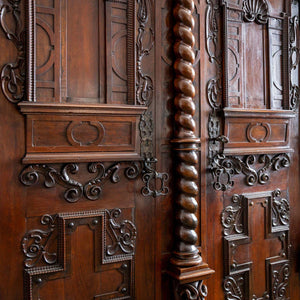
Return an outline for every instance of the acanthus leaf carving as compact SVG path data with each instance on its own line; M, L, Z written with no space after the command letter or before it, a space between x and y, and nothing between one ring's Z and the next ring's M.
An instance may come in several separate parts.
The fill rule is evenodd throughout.
M134 255L137 232L136 226L131 221L127 220L121 220L121 213L122 213L121 209L114 209L107 212L108 216L109 228L109 233L112 239L113 243L114 244L108 245L107 244L106 253L109 256L114 256L120 250L125 254Z
M25 34L20 17L20 0L7 0L8 4L2 5L0 12L0 23L2 29L6 35L7 39L13 42L17 50L17 58L16 62L8 63L4 65L1 71L1 84L2 90L7 100L13 103L17 103L24 99L25 71ZM14 23L14 29L10 28L7 23L7 18L8 14L12 14L13 19Z
M40 221L42 225L47 225L48 227L46 230L36 229L28 231L25 235L22 240L22 250L26 258L24 262L26 268L31 268L33 267L42 260L47 264L52 265L57 262L57 254L48 252L47 245L51 237L53 232L56 227L56 219L50 215L47 214L42 216Z
M50 188L54 187L57 184L65 188L64 196L65 200L71 203L77 202L83 195L89 200L93 201L99 199L102 194L102 187L109 178L112 183L117 183L120 181L119 172L120 169L124 168L124 174L127 179L135 179L141 173L137 163L125 162L116 163L106 168L102 163L98 162L96 163L90 163L88 166L88 171L90 174L97 173L96 177L85 183L81 183L71 178L71 175L78 173L79 169L78 164L68 164L62 167L61 172L52 167L45 165L29 165L20 173L20 180L24 185L29 186L37 184L41 174L44 178L44 183L45 187Z

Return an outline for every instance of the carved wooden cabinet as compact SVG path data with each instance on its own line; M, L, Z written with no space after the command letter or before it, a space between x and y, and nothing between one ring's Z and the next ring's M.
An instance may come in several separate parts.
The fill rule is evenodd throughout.
M0 299L62 300L119 299L155 300L176 299L221 300L298 299L300 294L299 269L300 238L299 165L299 0L289 0L0 0L1 132L1 246Z

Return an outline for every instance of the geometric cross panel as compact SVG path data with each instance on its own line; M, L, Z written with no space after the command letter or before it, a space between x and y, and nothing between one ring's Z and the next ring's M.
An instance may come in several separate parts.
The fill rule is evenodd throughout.
M75 287L78 292L75 299L82 299L88 295L92 299L132 299L134 291L134 265L135 243L137 232L134 223L129 220L133 218L133 209L114 209L112 210L100 210L71 213L62 213L55 215L43 215L40 220L43 229L34 229L27 232L22 240L22 249L25 256L24 285L24 299L39 300L54 299L55 295L65 295L66 299L74 299L73 291Z
M282 192L278 189L274 191L260 192L238 195L234 195L231 200L231 204L225 207L222 213L221 220L223 226L224 258L224 268L225 272L224 289L226 299L275 299L288 299L289 260L289 217L290 209L287 191ZM256 282L265 282L265 285L261 284L256 284Z

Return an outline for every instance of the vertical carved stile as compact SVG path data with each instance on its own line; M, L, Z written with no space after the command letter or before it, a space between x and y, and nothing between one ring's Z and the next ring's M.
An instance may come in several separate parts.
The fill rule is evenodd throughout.
M190 0L177 0L174 10L175 25L174 30L176 41L174 45L174 51L176 59L174 64L175 76L174 84L176 92L174 103L176 108L175 119L175 133L173 142L176 159L176 187L175 198L176 208L175 212L176 216L176 227L175 231L176 237L174 254L171 262L175 265L184 267L193 266L201 263L202 259L198 252L196 245L198 238L195 230L198 224L196 214L198 207L197 201L198 191L198 173L197 169L198 159L198 145L200 141L195 134L195 122L193 118L195 111L195 104L193 100L195 93L195 88L193 83L195 76L195 71L193 67L195 56L193 48L195 42L195 38L193 34L194 20L192 13L194 9L194 1Z

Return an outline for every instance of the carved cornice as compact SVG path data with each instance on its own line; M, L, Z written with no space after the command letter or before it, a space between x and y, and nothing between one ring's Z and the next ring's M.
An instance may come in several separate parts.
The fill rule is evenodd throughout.
M20 0L7 0L7 4L2 5L0 12L0 21L1 27L5 34L8 40L9 40L15 45L17 52L17 60L12 63L8 63L4 65L1 71L1 84L2 90L7 100L13 103L17 103L24 99L25 81L25 55L24 51L25 45L25 31L24 31L20 16ZM13 28L6 22L10 14L12 15L13 24Z
M46 188L51 188L56 186L54 185L59 185L65 188L64 196L65 200L71 203L77 202L82 196L91 201L97 200L101 197L103 185L109 180L113 183L118 183L120 180L119 171L124 168L124 174L127 179L135 179L141 173L137 163L123 162L115 163L109 167L105 167L104 164L99 162L100 163L90 163L88 166L88 172L91 174L97 173L97 175L92 179L84 183L79 182L72 178L72 175L78 173L79 169L78 163L69 164L65 165L59 170L56 169L47 165L29 165L20 173L20 180L24 185L29 186L36 185L39 181L41 175L44 179L44 184Z

